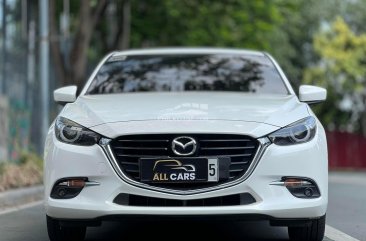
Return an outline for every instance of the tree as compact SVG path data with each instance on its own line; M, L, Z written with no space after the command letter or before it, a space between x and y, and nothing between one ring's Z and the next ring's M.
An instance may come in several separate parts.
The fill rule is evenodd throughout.
M338 17L329 27L315 36L314 41L314 49L321 59L316 65L307 69L304 75L304 82L310 84L315 82L327 88L332 102L328 102L328 105L333 105L333 108L322 108L318 109L323 120L328 124L333 124L337 127L344 127L347 123L347 128L351 130L360 130L366 137L366 38L366 34L356 34L341 17Z
M342 9L348 9L347 6L351 4L349 1L339 0L298 0L294 1L278 0L278 8L283 19L280 23L276 25L271 38L271 52L284 70L294 87L297 88L301 83L304 69L320 59L314 51L312 44L314 35L318 32L321 25L333 21L335 16L337 16L343 13Z
M97 61L106 53L116 49L149 47L166 46L219 46L251 48L265 50L271 50L270 40L276 25L282 21L277 1L264 1L229 0L224 2L205 0L201 1L191 0L88 0L72 1L73 20L72 18L73 33L70 53L61 50L59 39L58 23L57 19L61 11L60 1L52 0L50 4L50 20L51 48L55 69L61 85L76 84L80 87L85 80L86 71L88 60Z
M92 1L86 0L80 0L78 16L76 23L75 35L73 39L70 53L67 58L62 52L60 46L57 28L57 22L56 18L59 14L56 14L56 0L51 0L49 8L50 30L51 40L50 45L56 72L62 85L75 84L79 86L83 85L87 64L87 53L94 30L107 5L107 0ZM68 58L66 61L63 59ZM65 64L69 62L69 65Z
M275 27L282 19L278 7L277 1L254 1L238 0L216 1L205 0L201 1L191 0L151 0L147 1L133 1L132 16L132 29L131 44L133 47L150 46L220 46L252 48L270 50L270 36Z

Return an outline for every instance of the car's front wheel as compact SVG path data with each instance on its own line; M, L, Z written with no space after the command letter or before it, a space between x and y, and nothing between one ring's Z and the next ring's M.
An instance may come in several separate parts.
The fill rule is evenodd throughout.
M86 227L75 227L61 226L59 221L56 219L47 216L47 226L48 234L50 241L83 241L85 238L86 231Z
M289 237L291 241L322 241L324 237L325 229L326 218L325 215L324 216L318 219L314 220L312 220L310 225L301 227L288 227L288 231Z

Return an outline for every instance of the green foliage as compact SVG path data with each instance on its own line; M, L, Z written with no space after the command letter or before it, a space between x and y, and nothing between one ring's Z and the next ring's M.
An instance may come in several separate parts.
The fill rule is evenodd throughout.
M9 129L8 148L11 160L18 160L21 153L18 151L25 148L31 148L29 141L30 124L29 121L30 117L30 113L27 107L22 103L13 99L10 101L9 116L9 121L12 123L9 123Z
M335 16L339 14L343 4L342 0L297 0L291 1L283 0L278 2L278 7L284 20L276 26L276 30L271 37L271 52L280 64L293 84L295 89L300 85L304 69L318 60L318 56L314 52L312 45L314 35L319 29L320 25L333 20Z
M43 160L39 155L34 152L24 151L22 151L19 158L19 164L22 165L23 165L30 162L33 163L41 170L43 169Z
M361 129L366 131L363 125L366 102L366 34L355 34L340 16L338 17L329 28L317 34L314 39L314 48L321 58L318 64L306 70L304 76L304 82L311 84L316 83L328 88L329 97L328 104L317 110L326 124L334 124L338 127L347 124L355 129Z
M132 47L151 46L217 46L238 47L253 48L270 50L270 36L275 27L282 19L277 5L277 1L267 1L263 0L257 1L233 0L223 1L215 1L205 0L201 1L191 0L151 0L147 1L133 1L132 16L132 30L131 43Z
M365 26L366 18L366 1L362 0L358 0L346 1L343 0L343 6L344 11L342 15L347 21L348 24L352 29L354 31L357 33L362 33L366 32L366 24Z
M6 167L6 162L0 162L0 176L4 173L5 165Z

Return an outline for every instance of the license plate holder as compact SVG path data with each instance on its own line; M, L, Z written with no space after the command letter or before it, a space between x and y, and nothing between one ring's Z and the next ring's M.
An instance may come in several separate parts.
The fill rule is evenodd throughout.
M140 181L148 183L192 183L213 182L217 182L219 179L219 165L218 158L204 157L193 157L191 158L140 158L139 162L140 170Z

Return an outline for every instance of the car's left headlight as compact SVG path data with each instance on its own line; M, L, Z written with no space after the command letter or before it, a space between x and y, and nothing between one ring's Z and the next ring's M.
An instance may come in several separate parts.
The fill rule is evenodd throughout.
M289 125L273 133L268 136L269 138L274 144L283 146L287 145L291 145L303 143L307 142L313 139L315 135L316 131L316 121L314 117L310 116Z
M99 142L101 135L98 134L64 117L58 117L55 122L55 134L57 139L62 142L70 144L86 146L90 146L95 144Z

